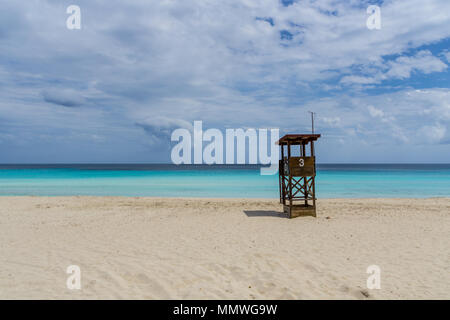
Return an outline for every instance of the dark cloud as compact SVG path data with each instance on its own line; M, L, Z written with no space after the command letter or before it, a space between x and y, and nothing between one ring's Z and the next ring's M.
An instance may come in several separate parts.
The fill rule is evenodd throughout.
M58 105L66 107L79 107L84 103L84 99L81 94L75 91L68 89L52 89L50 90L46 90L42 92L42 94L44 101Z
M167 117L156 116L134 123L139 127L143 129L151 138L151 142L155 144L157 143L170 141L171 134L175 129L182 128L190 130L192 129L192 125L188 122L184 120L178 119L167 118Z

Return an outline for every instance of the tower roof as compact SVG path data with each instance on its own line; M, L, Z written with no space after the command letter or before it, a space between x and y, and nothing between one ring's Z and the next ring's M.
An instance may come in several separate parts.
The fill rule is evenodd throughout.
M321 135L319 134L287 134L278 140L277 143L279 145L287 145L288 143L291 145L300 145L307 144L312 141L316 141L317 139L321 137Z

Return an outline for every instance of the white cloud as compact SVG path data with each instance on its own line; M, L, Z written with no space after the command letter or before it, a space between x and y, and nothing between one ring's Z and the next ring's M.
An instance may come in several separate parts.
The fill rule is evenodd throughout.
M433 56L429 50L423 50L418 52L415 56L410 57L404 56L398 58L393 62L389 63L390 70L383 76L390 78L398 78L400 79L409 78L414 70L417 70L427 74L434 72L439 72L443 71L447 69L447 65L438 58Z
M337 117L323 117L320 119L328 125L332 127L337 127L341 124L341 120L339 116L335 116Z
M385 80L394 79L404 79L409 78L414 71L418 71L427 74L434 72L441 72L446 70L448 66L443 61L436 57L428 50L422 50L411 56L401 56L392 61L388 61L384 64L380 64L378 68L371 68L370 70L371 76L344 76L339 82L346 85L351 84L364 85L369 84L378 84Z
M372 106L368 106L369 113L372 117L377 118L375 117L380 117L380 118L384 116L384 112L383 111Z
M450 64L450 51L446 50L442 52L443 56L446 58L447 62L449 62Z
M379 80L378 80L374 78L358 76L352 76L345 76L339 81L343 84L359 84L363 85L368 84L372 84L379 83Z
M450 36L450 21L444 13L450 11L449 1L390 1L382 5L382 30L369 31L364 24L367 18L366 8L357 2L315 1L298 1L287 7L282 6L278 0L241 1L237 0L223 2L191 0L182 2L176 1L152 2L130 1L126 3L115 1L105 13L102 1L81 3L83 30L69 31L59 22L67 16L58 3L52 2L15 4L15 14L21 16L17 37L7 39L1 47L5 54L17 56L20 60L40 63L52 61L54 67L41 70L47 76L66 78L69 73L78 80L89 75L89 71L95 70L98 87L106 93L124 96L136 96L141 87L151 87L147 94L139 92L144 99L155 95L155 88L166 86L179 87L181 94L195 94L200 85L204 91L216 86L229 86L237 82L251 85L274 84L288 78L297 80L297 85L336 76L328 70L343 70L353 65L379 64L384 55L401 53L415 46L426 44ZM392 76L404 76L411 68L403 66L409 62L400 60L394 67ZM344 81L352 80L358 83L375 83L372 79L349 75ZM442 63L428 59L426 70L442 70ZM279 34L285 30L294 36L291 41L282 41ZM258 19L256 17L270 17L274 25ZM129 82L126 87L122 81L114 81L123 77ZM67 60L80 61L75 64L66 64ZM27 34L30 41L19 40ZM8 29L15 29L14 23ZM336 15L326 14L335 11ZM137 72L141 77L134 77Z
M416 48L438 42L450 36L450 2L446 0L385 1L381 7L382 23L381 30L371 31L366 28L366 2L356 1L309 0L297 1L286 8L277 0L232 0L228 1L191 0L183 1L81 1L82 30L67 30L65 7L58 1L10 2L4 5L0 14L0 84L2 91L0 98L0 115L16 126L10 130L22 132L32 141L35 131L55 130L60 135L83 131L120 140L127 146L143 138L142 127L155 136L181 124L166 119L178 119L187 123L197 120L204 120L205 125L218 127L275 126L291 131L309 130L308 110L318 111L318 124L330 139L344 139L350 136L357 141L379 144L397 136L403 143L423 126L438 123L445 128L450 120L450 101L448 89L431 89L419 92L403 87L392 93L371 95L340 86L354 84L364 87L383 83L385 79L404 79L418 72L426 73L446 71L447 65L425 49L410 57L404 54ZM65 105L88 104L89 108L59 108L44 101ZM367 106L372 106L381 117L375 122ZM290 32L292 40L279 39L282 31ZM272 18L273 26L269 23L256 17ZM55 83L64 94L54 92ZM388 55L399 56L393 60L385 60ZM324 89L332 92L321 98Z
M439 123L434 124L430 126L431 125L423 126L418 132L418 139L426 143L430 143L434 144L443 142L444 138L446 137L447 129L447 128ZM446 143L450 143L450 140L449 142Z

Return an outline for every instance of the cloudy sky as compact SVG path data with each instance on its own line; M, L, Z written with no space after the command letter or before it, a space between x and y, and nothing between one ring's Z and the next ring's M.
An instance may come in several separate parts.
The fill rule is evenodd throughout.
M301 133L310 131L309 110L316 112L316 129L323 137L317 147L320 162L450 162L450 0L335 1L331 0L138 0L30 0L26 1L0 0L0 163L113 162L170 162L170 133L176 128L202 119L204 128L280 128L282 133ZM381 7L381 29L369 30L366 25L367 7L375 3ZM81 8L81 30L69 30L66 25L68 6L75 4Z

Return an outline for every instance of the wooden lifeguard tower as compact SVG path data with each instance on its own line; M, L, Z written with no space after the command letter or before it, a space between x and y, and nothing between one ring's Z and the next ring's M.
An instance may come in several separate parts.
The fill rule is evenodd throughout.
M291 218L307 215L316 216L315 178L316 172L316 168L314 150L314 143L322 135L318 134L289 134L282 137L277 143L281 148L281 160L279 160L279 179L280 201L283 205L283 211ZM298 156L292 156L297 145L299 149ZM309 155L307 153L307 144L311 145Z

